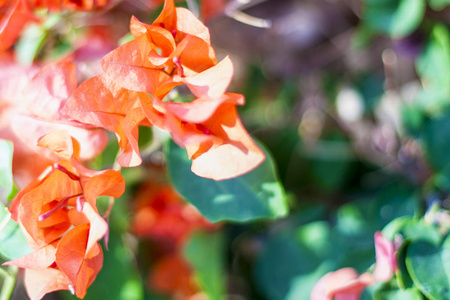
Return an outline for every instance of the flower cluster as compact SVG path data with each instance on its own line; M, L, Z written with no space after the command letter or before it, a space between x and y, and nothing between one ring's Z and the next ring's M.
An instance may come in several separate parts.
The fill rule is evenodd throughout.
M101 195L119 197L124 192L125 183L119 172L114 170L94 171L87 169L78 162L79 143L64 131L56 131L43 136L39 141L39 146L52 150L60 159L48 172L19 192L11 206L12 218L18 222L34 252L5 264L16 265L26 269L25 278L25 285L30 299L40 299L48 292L64 289L71 290L76 296L83 298L88 287L94 280L102 266L103 258L102 249L98 241L107 235L108 227L106 222L98 213L96 202L97 197Z
M108 137L104 129L115 133L118 140L120 151L117 161L121 166L132 167L141 164L138 140L139 126L155 126L170 133L174 141L185 148L192 161L192 171L197 175L218 180L232 178L250 171L262 162L265 156L246 131L238 116L236 106L244 104L244 96L226 92L233 76L233 67L229 56L218 62L211 44L208 29L187 9L175 7L173 0L167 0L159 17L151 24L145 24L133 17L129 26L134 39L112 51L102 59L101 64L104 74L93 77L78 86L75 65L67 60L43 66L18 66L9 52L1 52L0 64L5 71L0 84L0 138L12 140L15 146L13 174L21 189L10 205L11 216L21 227L33 252L4 264L25 268L25 286L31 299L40 299L47 293L57 290L68 290L82 299L102 267L103 253L99 241L108 235L108 224L98 210L96 200L98 196L120 197L125 190L125 183L119 171L111 170L95 171L84 167L83 162L97 156L106 146ZM175 267L180 283L193 276L179 250L182 243L193 230L199 228L214 228L191 206L181 203L176 194L168 187L148 184L156 200L151 203L140 204L133 225L134 233L158 240L163 239L171 244L170 249L155 267L150 283L158 290L186 295L195 293L198 289L192 285L177 284L167 287L161 279ZM107 5L110 1L39 1L16 0L0 2L0 50L9 49L27 22L39 22L33 10L45 7L48 11L71 10L88 10ZM175 90L182 91L183 87L196 98L190 102L179 102L173 95ZM32 160L35 168L28 168Z
M246 131L241 122L237 113L236 106L244 103L243 95L226 92L233 75L233 67L229 56L218 62L210 42L209 30L187 9L175 7L173 0L167 0L159 17L150 25L141 22L133 17L130 24L130 29L134 39L106 55L101 62L105 74L94 77L81 84L67 102L63 112L72 118L86 124L104 128L115 133L122 152L117 161L124 167L136 166L142 163L138 146L138 126L155 126L169 132L176 143L185 148L192 161L192 171L200 176L218 180L239 176L251 170L261 163L265 157ZM182 86L186 86L196 98L190 102L180 103L171 97L171 91Z

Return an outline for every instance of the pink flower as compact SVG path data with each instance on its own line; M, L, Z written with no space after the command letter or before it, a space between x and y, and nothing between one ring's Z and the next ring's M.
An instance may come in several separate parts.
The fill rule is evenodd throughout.
M311 300L357 300L364 289L375 282L374 277L369 273L364 273L360 276L353 268L344 268L336 271L325 274L315 285L311 293Z
M377 231L374 236L376 256L376 261L374 273L375 280L382 282L388 282L392 277L396 269L396 259L394 254L395 250L394 244L390 241L382 236L381 232Z

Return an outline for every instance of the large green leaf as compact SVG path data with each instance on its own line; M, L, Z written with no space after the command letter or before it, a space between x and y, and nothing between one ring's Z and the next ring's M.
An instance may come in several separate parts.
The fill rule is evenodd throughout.
M408 247L410 243L410 239L406 239L401 245L400 247L397 251L397 256L396 260L397 264L396 277L398 286L403 289L411 288L413 287L413 283L411 278L408 272L405 261L406 261L406 255Z
M205 233L201 232L194 235L186 245L184 251L185 256L193 268L196 280L209 299L225 299L225 286L226 282L225 263L225 249L224 238L222 234L218 232L214 233Z
M32 250L29 246L26 240L24 235L19 226L14 220L12 220L9 212L4 205L0 201L0 254L4 259L11 260L18 258L32 252Z
M0 157L2 158L0 161L0 202L4 201L8 198L11 193L13 189L12 164L13 146L12 142L0 139Z
M213 222L224 220L238 221L242 222L262 218L274 218L281 217L287 214L287 206L285 194L282 184L278 181L273 160L270 154L265 149L266 160L254 170L244 175L228 180L217 181L200 177L192 173L191 168L191 163L188 158L185 150L180 148L173 142L169 142L167 149L168 168L170 176L175 187L185 199L195 206L207 219Z
M407 249L406 262L406 266L415 285L431 300L441 300L450 299L450 238L447 238L441 247L425 241L412 242Z
M417 29L421 22L425 12L426 6L425 0L364 0L364 11L362 19L366 26L375 31L388 34L395 38L401 38L410 34Z

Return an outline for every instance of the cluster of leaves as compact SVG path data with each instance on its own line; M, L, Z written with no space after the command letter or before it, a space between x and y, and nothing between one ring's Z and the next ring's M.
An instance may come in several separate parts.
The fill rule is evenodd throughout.
M18 267L26 269L23 279L29 298L37 299L54 290L70 290L45 296L66 299L218 299L235 298L254 299L449 299L449 237L450 157L446 152L450 141L450 35L448 20L449 0L365 0L359 5L349 1L257 1L193 0L185 1L60 1L0 0L0 63L2 70L0 88L0 170L0 255L4 263L0 270L1 300L11 297ZM238 108L245 124L261 142L254 142L239 120ZM231 53L235 67L228 56L218 61L215 53ZM242 90L244 95L227 92L234 75L232 88ZM24 291L17 288L12 297L22 299ZM208 30L194 15L210 21Z

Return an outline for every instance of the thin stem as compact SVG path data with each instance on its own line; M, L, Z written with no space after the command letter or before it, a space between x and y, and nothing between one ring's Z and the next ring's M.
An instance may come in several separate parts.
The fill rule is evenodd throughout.
M14 290L18 268L15 266L9 266L8 268L8 272L7 272L1 268L0 269L0 275L4 278L1 291L0 292L0 300L9 300L11 297Z

